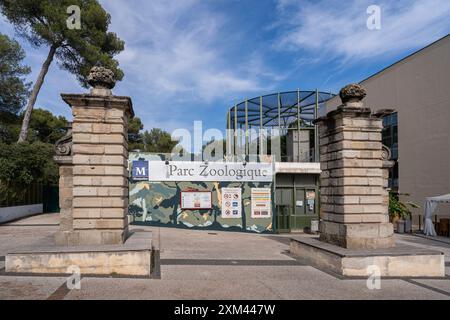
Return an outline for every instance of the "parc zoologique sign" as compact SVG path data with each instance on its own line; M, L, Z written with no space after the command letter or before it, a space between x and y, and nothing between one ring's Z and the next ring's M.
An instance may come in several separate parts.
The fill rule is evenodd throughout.
M132 176L133 180L155 181L208 181L247 182L255 181L262 182L269 182L273 181L273 167L272 163L264 163L208 162L201 162L177 161L173 162L137 160L132 162Z

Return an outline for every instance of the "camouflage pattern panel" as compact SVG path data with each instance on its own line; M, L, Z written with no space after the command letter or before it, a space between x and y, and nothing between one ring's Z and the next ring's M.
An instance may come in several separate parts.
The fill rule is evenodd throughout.
M150 225L215 230L243 231L260 233L273 231L274 212L271 218L262 218L252 219L251 214L251 188L273 188L273 184L268 182L168 182L130 181L129 193L130 197L129 213L132 217L132 223ZM181 197L181 192L186 190L211 191L212 197L212 210L182 210L180 201ZM222 188L240 188L242 192L242 218L222 218ZM158 155L141 153L137 154L130 153L130 164L132 160L144 159L150 161L161 161L165 155ZM274 200L272 196L272 205Z

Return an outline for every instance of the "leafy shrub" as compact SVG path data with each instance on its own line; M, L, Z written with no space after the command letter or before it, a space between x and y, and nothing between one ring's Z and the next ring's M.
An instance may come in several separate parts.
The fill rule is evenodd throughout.
M415 203L411 202L402 202L399 198L399 194L396 194L391 192L389 195L389 214L391 218L393 218L397 217L401 219L405 219L411 216L411 209L417 208L421 207ZM401 194L404 196L410 196L407 194Z
M33 143L9 144L0 143L0 204L8 201L21 201L25 195L24 191L30 186L34 184L54 184L58 182L58 166L52 161L53 151L53 145L40 142Z

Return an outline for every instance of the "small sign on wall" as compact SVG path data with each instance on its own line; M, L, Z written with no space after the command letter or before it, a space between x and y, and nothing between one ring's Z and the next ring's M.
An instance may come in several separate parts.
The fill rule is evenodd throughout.
M209 191L181 191L181 209L186 210L208 210L212 208L212 193Z
M271 218L271 188L251 188L251 218Z
M242 218L242 192L240 188L222 188L222 218Z
M149 178L149 161L143 160L132 161L132 180L139 181L147 181Z

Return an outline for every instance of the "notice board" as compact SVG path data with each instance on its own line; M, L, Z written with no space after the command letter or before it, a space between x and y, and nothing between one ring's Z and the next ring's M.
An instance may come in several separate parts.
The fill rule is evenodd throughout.
M197 210L208 209L208 210L212 208L212 193L209 191L181 191L181 209L186 210Z

